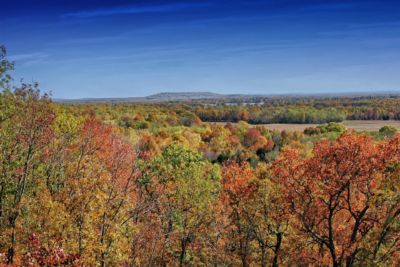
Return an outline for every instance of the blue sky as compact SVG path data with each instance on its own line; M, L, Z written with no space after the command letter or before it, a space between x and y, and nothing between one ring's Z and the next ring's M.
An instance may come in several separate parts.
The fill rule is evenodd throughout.
M55 0L2 0L0 14L0 44L6 45L10 59L16 61L15 80L38 81L43 91L51 91L55 98L111 97L143 96L164 91L210 91L218 93L241 93L264 94L400 91L400 5L398 1L381 0L329 1L307 0L250 0L244 1L212 0L131 1L125 0L104 1L84 0L77 1Z

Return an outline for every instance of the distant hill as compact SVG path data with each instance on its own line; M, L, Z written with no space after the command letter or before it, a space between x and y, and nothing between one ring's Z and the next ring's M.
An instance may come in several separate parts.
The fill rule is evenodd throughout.
M70 103L90 103L113 102L117 103L124 102L133 102L137 103L144 102L159 102L180 101L213 100L218 102L223 101L241 101L260 102L258 100L265 98L306 98L310 97L314 98L357 97L400 97L400 91L384 92L378 92L364 92L332 93L310 94L232 94L221 94L210 92L163 92L143 97L110 98L92 98L70 99L53 99L57 102Z
M159 93L145 97L147 100L160 101L172 101L183 100L204 99L212 99L224 97L226 96L220 94L209 92L161 92L163 93Z
M226 95L209 92L163 92L143 97L138 97L116 98L93 98L71 99L55 99L56 102L76 103L89 102L158 102L179 101L183 101L205 99L217 99L221 98L230 97L230 95Z

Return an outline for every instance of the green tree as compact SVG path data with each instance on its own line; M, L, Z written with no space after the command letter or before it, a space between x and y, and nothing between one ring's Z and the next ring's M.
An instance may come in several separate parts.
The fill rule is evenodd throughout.
M207 229L207 225L212 222L212 216L211 212L214 201L218 198L219 184L220 179L218 166L212 164L202 159L202 156L198 153L177 145L170 145L163 150L162 155L143 165L142 175L138 181L141 192L150 210L155 210L152 215L148 214L146 220L155 215L160 222L159 226L163 235L163 242L158 253L162 256L164 260L177 260L179 265L182 266L195 260L194 251L190 251L189 246L196 242L201 242L201 232Z
M8 72L14 68L14 63L9 61L6 56L6 49L4 46L0 46L0 90L9 89L10 89L10 85L9 83L12 79L11 75Z
M22 201L27 191L34 185L36 173L39 169L43 161L45 154L45 149L50 141L53 137L53 131L51 127L54 119L54 112L52 108L51 103L47 95L41 95L36 85L22 84L21 88L16 89L14 94L7 90L0 94L2 113L0 123L0 160L1 164L0 169L0 226L4 234L0 240L1 246L8 246L7 259L10 264L14 261L15 250L15 246L18 241L18 219L23 211Z
M383 126L383 127L379 129L379 135L383 137L389 137L389 138L394 136L398 131L398 129L396 127L392 126Z

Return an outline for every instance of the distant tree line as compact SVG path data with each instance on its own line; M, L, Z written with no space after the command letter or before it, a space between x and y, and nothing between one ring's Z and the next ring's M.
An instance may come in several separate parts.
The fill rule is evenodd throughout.
M259 107L254 108L230 107L202 108L198 108L194 110L195 114L203 121L208 122L237 122L241 120L245 121L251 124L287 123L317 123L340 122L346 119L346 114L342 111L335 108L329 108L317 109L313 107L293 107L287 106L289 107L271 107L267 108Z
M224 103L221 99L216 103L210 103L206 101L194 103L189 107L202 121L229 122L236 122L242 120L252 124L283 123L319 123L340 122L346 120L400 120L400 96L395 95L393 96L359 97L303 98L295 98L291 97L275 99L273 98L268 98L250 99L254 102L236 102L226 99Z

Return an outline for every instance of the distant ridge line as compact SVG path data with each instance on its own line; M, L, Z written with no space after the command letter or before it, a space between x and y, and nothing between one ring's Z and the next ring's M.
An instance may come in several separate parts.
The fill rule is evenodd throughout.
M268 94L222 94L204 91L206 92L162 92L143 97L129 97L91 98L69 99L61 99L57 98L53 99L55 102L68 103L74 103L119 102L164 102L183 101L215 99L215 100L222 99L231 99L236 100L241 98L245 99L254 98L304 98L308 97L315 98L323 98L330 97L328 98L341 97L391 97L389 96L400 97L400 91L374 92L359 92L337 93L318 93L314 94L308 93Z

